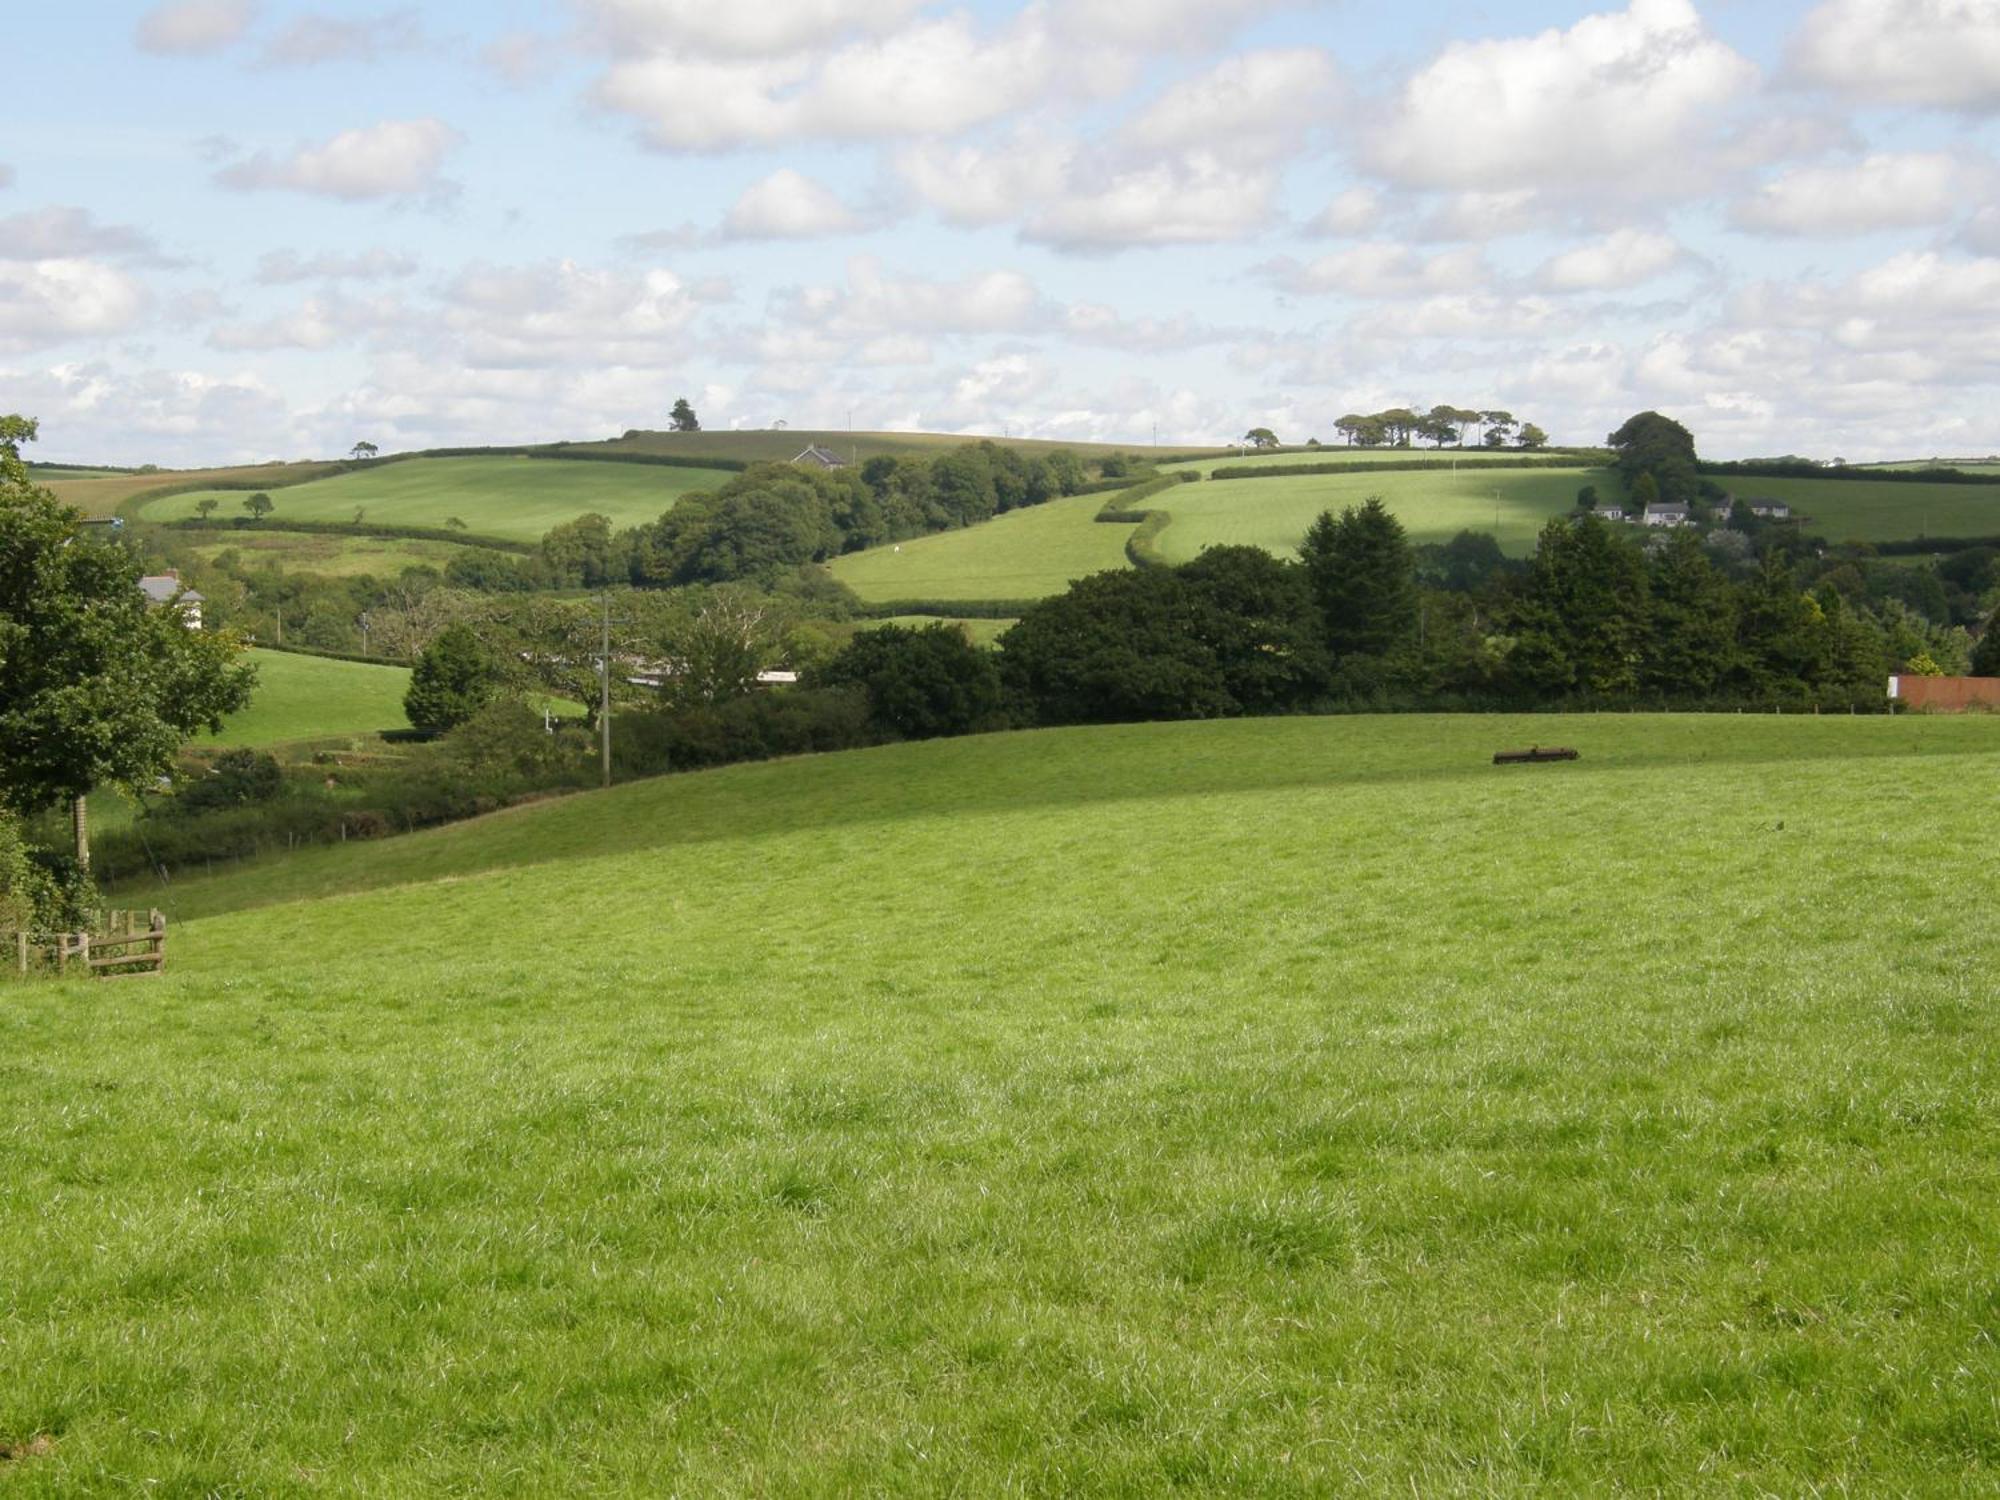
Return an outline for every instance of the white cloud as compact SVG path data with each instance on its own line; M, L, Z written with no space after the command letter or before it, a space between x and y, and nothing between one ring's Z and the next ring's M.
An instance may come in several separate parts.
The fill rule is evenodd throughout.
M1076 157L1075 147L1063 142L1022 134L995 148L927 143L903 149L895 159L895 172L910 189L948 223L964 227L981 227L1015 219L1036 203L1052 199L1063 193Z
M1670 235L1634 228L1624 228L1551 257L1537 272L1534 279L1546 289L1565 292L1623 290L1651 280L1680 265L1686 253Z
M0 219L0 261L28 261L106 256L152 256L155 249L152 239L134 227L98 224L88 211L73 207L51 207Z
M744 190L725 216L723 232L727 238L744 239L808 238L851 232L863 227L863 221L825 186L791 169L781 169Z
M755 58L802 51L860 35L882 34L919 12L926 0L757 0L751 4L725 5L708 0L581 0L595 39L615 53L640 48L728 57Z
M1401 298L1441 292L1463 292L1484 287L1491 275L1480 251L1469 247L1427 257L1401 243L1378 241L1364 243L1317 258L1303 265L1287 257L1258 266L1255 273L1285 293L1308 295L1335 294L1364 298Z
M1120 132L1127 145L1153 151L1204 151L1245 165L1279 161L1303 148L1314 125L1330 120L1341 104L1341 80L1330 56L1316 48L1250 51L1229 58L1202 75L1173 85Z
M1585 17L1567 30L1549 30L1532 37L1456 42L1408 81L1368 154L1374 166L1393 179L1417 187L1488 191L1552 187L1641 194L1686 181L1692 154L1718 115L1752 88L1757 72L1747 60L1707 34L1690 0L1633 0L1627 10Z
M1927 106L1975 112L2000 111L2000 4L1993 0L1827 0L1808 15L1792 40L1789 62L1796 76L1866 103Z
M1199 49L1266 14L1289 7L1298 0L1065 0L1056 8L1056 23L1065 33L1080 40L1151 52Z
M435 195L449 188L440 175L445 156L465 139L457 131L435 118L391 122L346 131L319 145L303 145L284 159L263 153L220 171L216 178L222 185L241 190L286 189L351 201L414 195Z
M1037 11L992 35L981 35L964 13L918 23L887 37L853 42L826 56L792 53L745 60L704 58L668 51L616 58L593 92L601 107L638 118L648 142L667 150L718 150L802 138L856 140L949 134L1005 116L1039 99L1053 84L1061 61Z
M131 330L147 308L149 297L141 284L117 268L89 260L62 258L0 264L0 350L15 352L59 344L73 339L111 337Z
M1308 231L1314 234L1335 237L1343 237L1366 233L1379 226L1384 214L1384 196L1375 189L1356 185L1341 192L1308 224Z
M1968 221L1961 235L1964 244L1981 255L2000 256L2000 206L1990 204L1979 209Z
M782 293L774 300L772 324L805 329L844 339L891 335L948 335L1022 333L1047 324L1053 311L1033 282L1020 272L995 269L948 280L890 273L874 256L856 256L849 261L845 286L807 286Z
M1851 163L1799 168L1781 175L1733 204L1730 218L1739 227L1771 233L1801 235L1846 234L1937 224L1950 219L1965 202L1982 195L1993 183L1992 165L1940 152L1878 153Z
M290 250L267 252L259 261L255 279L262 284L289 284L312 280L329 281L353 280L368 281L400 278L413 275L417 268L415 261L406 256L379 249L354 253L326 252L306 257Z
M195 55L222 51L239 40L255 20L259 7L255 0L180 0L156 6L141 18L136 33L136 44L144 51L162 54Z
M1075 174L1061 192L1031 209L1021 232L1024 239L1084 253L1127 247L1213 243L1242 239L1270 221L1277 182L1275 171L1243 171L1203 153L1192 153L1184 157L1137 168L1086 171Z
M297 17L262 49L259 62L267 66L305 66L341 62L372 62L410 52L422 45L421 33L414 9L400 8L373 16L349 20L314 13Z
M491 368L530 368L573 362L649 366L672 362L686 352L684 335L706 299L705 291L665 269L625 272L601 270L565 260L528 266L475 265L456 277L446 290L442 327L454 338L468 365Z

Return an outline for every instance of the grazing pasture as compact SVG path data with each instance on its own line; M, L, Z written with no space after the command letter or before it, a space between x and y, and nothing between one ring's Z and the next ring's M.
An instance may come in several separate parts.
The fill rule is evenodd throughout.
M242 491L224 491L218 496L229 514L240 514L240 500L259 487L275 493L277 488L326 475L337 468L331 461L270 464L183 471L130 472L95 478L52 474L41 480L59 499L94 517L110 517L137 497L165 488L209 484L245 485Z
M409 728L402 702L411 673L405 668L253 648L246 658L257 668L257 682L249 705L225 721L221 732L196 743L226 747L245 746L261 748L292 741Z
M843 556L828 564L829 571L865 601L1031 599L1061 592L1070 582L1087 574L1127 566L1124 547L1132 527L1095 522L1106 496L1089 494L1066 497L1001 515L971 527L934 534Z
M966 633L975 645L988 646L995 644L1001 635L1018 622L1009 618L960 618L913 615L901 615L866 621L861 628L873 628L889 625L918 629L941 623L957 626Z
M1336 511L1379 495L1416 543L1448 541L1463 529L1496 534L1504 550L1517 557L1531 554L1540 530L1550 517L1573 510L1578 489L1589 483L1608 499L1624 494L1618 475L1612 470L1453 470L1443 467L1433 470L1300 476L1214 481L1180 485L1146 501L1147 507L1166 511L1172 518L1155 543L1167 560L1182 563L1211 545L1255 545L1283 556L1292 555L1313 519L1323 510Z
M0 1442L45 1446L6 1475L14 1490L706 1493L1978 1493L2000 1483L1994 1428L2000 1018L1986 1000L2000 944L1987 910L2000 853L1963 837L1962 788L2000 769L1992 720L1608 716L1257 720L982 737L678 776L174 885L174 965L158 983L0 990L0 1095L11 1134L0 1212ZM1575 744L1578 765L1492 768L1495 747Z
M571 445L582 448L747 462L789 461L811 445L823 446L845 461L863 462L872 457L935 457L954 447L985 441L1029 455L1065 448L1089 459L1117 452L1141 455L1157 451L1171 456L1188 453L1227 453L1234 449L1190 447L1151 451L1142 443L1121 444L924 432L862 432L765 429L736 431L708 430L692 433L650 431L604 443Z
M351 521L357 509L375 524L441 527L455 516L472 532L511 540L534 541L555 526L595 510L622 527L655 520L689 491L717 489L734 475L720 470L506 456L404 460L346 472L328 478L269 492L276 508L272 520ZM194 516L202 498L216 498L218 516L242 516L246 491L180 493L146 503L141 514L146 521L169 521Z
M1729 475L1718 480L1735 496L1745 499L1768 497L1788 503L1807 530L1832 542L1905 540L1928 536L1962 537L2000 535L2000 472L1992 485L1960 484L1928 484L1894 480L1772 479Z
M232 550L246 567L270 566L337 577L371 576L391 580L409 567L429 567L442 571L452 559L475 549L438 541L285 531L259 527L198 534L189 549L207 563Z

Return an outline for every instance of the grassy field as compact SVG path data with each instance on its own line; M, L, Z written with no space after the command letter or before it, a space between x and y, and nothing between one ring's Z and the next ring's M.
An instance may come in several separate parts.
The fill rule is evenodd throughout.
M409 728L402 703L410 678L405 668L254 649L247 656L257 669L258 679L250 706L225 721L222 732L201 741L204 745L263 747L296 740Z
M592 510L607 515L620 527L655 520L688 491L716 489L734 476L727 471L518 457L479 457L400 461L271 492L277 520L351 521L358 508L371 523L439 527L456 515L474 532L514 540L535 541L551 528ZM143 519L165 521L193 516L202 498L218 499L220 514L241 515L245 493L196 491L155 500L144 507Z
M173 972L146 985L0 989L0 1092L10 1135L0 1223L0 1442L35 1449L0 1478L12 1493L989 1494L1985 1493L1998 1485L2000 1150L1990 901L2000 854L1963 836L1962 789L2000 770L1992 720L1619 717L1287 720L986 737L672 778L177 885ZM1493 769L1492 748L1540 740L1580 746L1578 766Z
M1175 562L1188 561L1209 545L1252 544L1281 555L1291 555L1314 518L1323 510L1339 511L1379 494L1416 543L1448 541L1463 529L1497 534L1504 551L1520 557L1532 552L1540 530L1550 517L1572 510L1578 489L1590 483L1604 496L1623 495L1621 482L1611 470L1453 470L1441 467L1436 470L1231 480L1180 485L1145 502L1173 517L1156 542L1162 554Z
M201 470L128 473L101 478L49 477L44 483L64 503L76 506L89 516L108 517L133 498L161 488L208 483L239 484L275 488L315 478L335 469L332 462L302 462ZM249 490L221 492L220 499L233 513L240 514L240 503Z
M1911 539L1923 536L1982 536L2000 534L2000 475L1992 485L1940 485L1878 480L1764 479L1731 476L1718 481L1739 498L1767 497L1782 500L1806 517L1805 528L1832 541L1878 541Z
M1235 451L1219 447L1209 451L1197 446L1152 450L1142 443L1117 444L944 433L819 431L786 429L745 431L645 432L635 437L576 447L703 458L720 458L748 462L791 460L812 444L822 446L853 462L877 456L932 456L964 444L987 441L1028 454L1065 448L1087 457L1119 452L1142 454L1150 451L1168 454Z
M245 566L273 565L289 571L310 572L339 577L367 575L393 579L407 567L426 566L442 571L453 558L475 549L435 541L286 532L261 528L197 534L205 539L191 542L190 550L209 563L226 551L236 550Z
M1095 572L1127 566L1124 548L1131 527L1098 523L1093 519L1104 503L1104 495L1078 495L1008 513L972 527L922 537L841 557L829 565L829 571L866 601L925 600L1030 599L1060 592L1074 579Z

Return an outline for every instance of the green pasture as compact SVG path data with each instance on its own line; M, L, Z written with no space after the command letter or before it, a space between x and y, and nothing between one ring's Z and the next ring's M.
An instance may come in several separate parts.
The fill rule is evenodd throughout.
M335 467L331 462L299 462L181 471L128 472L98 477L86 477L73 474L51 474L42 481L60 500L94 517L110 517L141 495L166 488L206 484L238 484L270 490L327 474ZM238 493L231 491L222 493L223 505L238 507L251 488ZM228 513L240 514L240 508Z
M677 1494L1969 1494L1998 1486L2000 1145L1992 843L1963 838L1963 789L2000 771L1993 720L1610 716L1296 719L992 736L678 776L176 884L169 974L135 984L0 986L0 1093L10 1134L0 1224L0 1425L10 1493ZM1536 742L1579 746L1574 766L1493 768L1492 749Z
M1989 473L2000 474L2000 458L1973 459L1933 458L1855 465L1849 466L1872 471L1918 470L1945 467L1968 473Z
M357 508L373 524L442 527L454 516L464 521L469 532L534 542L553 527L587 512L605 513L619 527L655 520L689 491L717 489L734 475L720 470L518 457L479 457L410 460L387 463L269 492L275 507L271 520L352 521ZM217 516L242 516L245 491L194 492L156 499L143 506L143 519L160 522L191 517L204 497L218 500Z
M1986 536L2000 534L2000 473L1992 485L1928 484L1894 480L1774 479L1728 476L1717 480L1738 499L1771 498L1786 502L1808 531L1834 542L1903 540L1927 536Z
M371 576L392 579L409 567L428 567L442 571L452 559L476 549L437 541L280 531L261 527L202 534L188 549L207 563L232 550L246 567L275 566L287 571L308 572L337 577Z
M985 441L1029 455L1065 448L1089 458L1117 452L1140 455L1155 452L1171 455L1205 451L1219 454L1233 450L1220 447L1210 450L1198 445L1153 449L1142 443L1105 443L946 433L765 429L761 430L709 430L691 433L646 430L634 437L572 447L746 462L789 462L809 446L818 445L851 462L864 462L873 456L932 457L955 447Z
M922 600L1029 599L1061 592L1073 580L1091 573L1128 566L1123 547L1132 527L1095 522L1105 495L1077 495L1014 511L968 528L939 533L843 556L828 565L830 572L865 601Z
M406 668L267 650L251 650L246 657L258 669L251 704L225 721L221 732L200 742L211 745L264 747L299 740L409 728L402 701L411 676Z

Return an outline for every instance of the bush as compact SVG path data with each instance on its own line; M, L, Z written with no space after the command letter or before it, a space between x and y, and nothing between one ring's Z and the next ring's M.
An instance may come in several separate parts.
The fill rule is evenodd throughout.
M885 738L920 739L967 733L994 726L1000 718L1002 695L997 665L991 654L973 645L960 628L940 623L915 628L887 626L861 632L812 678L815 686L862 688L866 695L872 729Z
M0 812L0 931L26 931L37 933L77 930L85 925L96 894L93 884L72 858L29 846L16 819Z
M404 702L407 717L416 729L431 734L443 733L467 721L498 694L501 678L500 664L469 627L458 623L447 627L417 658Z
M614 739L614 758L623 775L650 775L793 755L856 748L875 743L866 694L855 687L773 689L718 704L664 709L625 717Z
M226 808L270 801L279 795L284 785L283 774L274 756L248 749L232 749L218 756L205 775L195 780L181 792L179 799L182 808L192 811Z

